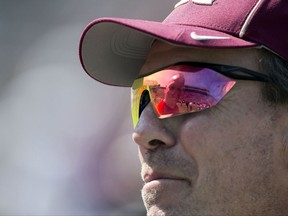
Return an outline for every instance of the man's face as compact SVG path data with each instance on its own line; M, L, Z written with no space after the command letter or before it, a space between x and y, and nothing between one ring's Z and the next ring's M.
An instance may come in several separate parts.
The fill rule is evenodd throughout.
M176 75L172 78L174 79L169 83L165 89L165 101L168 106L172 108L175 107L177 102L178 102L181 92L181 91L184 86L184 82L185 82L183 77L180 77Z
M282 144L283 132L282 128L285 121L281 114L281 110L263 102L261 96L261 82L239 80L233 88L216 107L203 111L160 120L155 115L150 104L145 108L133 135L135 142L139 145L140 159L142 166L141 174L145 183L142 190L142 196L149 215L182 215L272 215L287 212L287 171L283 164ZM214 63L239 66L253 70L258 71L258 61L259 57L255 49L207 49L176 47L157 41L152 48L145 64L140 73L145 74L163 66L185 61Z

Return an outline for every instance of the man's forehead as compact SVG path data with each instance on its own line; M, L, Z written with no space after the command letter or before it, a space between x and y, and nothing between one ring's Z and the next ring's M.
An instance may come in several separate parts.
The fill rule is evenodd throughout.
M144 75L150 73L166 66L181 62L200 62L220 64L227 65L235 66L239 66L253 70L259 71L258 66L259 60L259 49L255 48L250 48L232 49L208 48L190 47L174 45L159 41L155 41L152 46L148 55L146 61L141 70L139 75Z

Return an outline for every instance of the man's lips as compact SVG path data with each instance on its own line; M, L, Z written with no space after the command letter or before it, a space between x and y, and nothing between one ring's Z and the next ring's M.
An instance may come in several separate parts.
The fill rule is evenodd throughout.
M157 172L153 171L151 172L145 173L143 177L144 183L143 189L142 187L143 192L149 193L156 190L159 193L164 190L167 191L176 191L180 190L184 188L191 187L192 184L190 180L181 176L167 173Z
M158 180L159 181L164 180L187 181L188 183L188 179L178 176L167 173L155 172L157 171L151 171L153 172L146 173L144 174L143 179L145 183L146 184L151 182L154 181Z

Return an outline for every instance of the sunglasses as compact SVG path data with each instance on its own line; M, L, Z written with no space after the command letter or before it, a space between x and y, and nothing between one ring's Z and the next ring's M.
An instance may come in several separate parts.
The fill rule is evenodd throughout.
M183 62L170 66L168 66L158 71L135 80L131 89L131 105L133 125L135 129L141 114L145 107L151 102L154 111L157 117L161 119L179 115L201 111L215 106L232 88L236 84L236 80L249 80L265 82L269 82L269 77L266 75L240 67L214 64L202 63Z

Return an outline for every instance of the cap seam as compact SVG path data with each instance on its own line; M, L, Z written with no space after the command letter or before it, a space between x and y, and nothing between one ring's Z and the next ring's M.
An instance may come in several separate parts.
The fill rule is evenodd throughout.
M263 1L264 0L258 0L258 1L254 6L250 12L245 20L241 29L239 33L239 37L242 38L243 38L253 18L260 6Z

